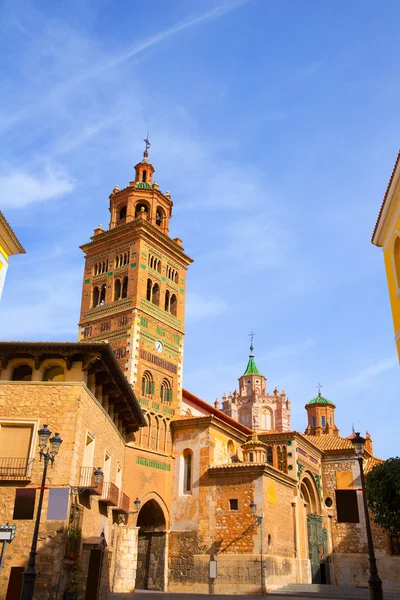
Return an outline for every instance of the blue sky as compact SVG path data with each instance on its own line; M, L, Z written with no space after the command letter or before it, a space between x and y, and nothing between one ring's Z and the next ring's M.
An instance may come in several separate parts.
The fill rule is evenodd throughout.
M268 379L268 389L283 388L292 400L292 427L301 431L306 427L305 403L316 394L318 380L323 384L322 393L337 404L336 419L342 435L349 435L352 426L371 433L376 454L383 457L398 455L399 376L382 254L369 240L399 146L400 92L398 25L400 14L399 2L343 1L332 3L312 1L219 0L75 1L66 2L3 0L0 9L0 43L2 92L0 96L0 206L28 252L12 259L1 304L0 334L3 339L76 340L84 259L78 246L87 241L97 223L108 224L108 197L116 183L123 188L132 178L134 164L141 158L145 133L150 130L152 160L161 190L169 190L175 203L170 235L182 237L186 252L196 260L189 271L185 349L185 387L210 402L235 388L247 362L250 329L255 331L256 364Z

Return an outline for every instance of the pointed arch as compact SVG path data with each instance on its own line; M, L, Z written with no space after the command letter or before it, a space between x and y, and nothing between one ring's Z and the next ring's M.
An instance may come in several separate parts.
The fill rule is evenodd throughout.
M177 298L175 294L172 294L170 300L170 313L174 316L178 315L177 314Z
M148 301L152 301L151 300L152 284L152 280L150 279L147 280L147 285L146 298Z
M142 380L142 385L141 389L143 397L144 396L148 396L152 397L154 393L154 381L152 375L150 371L146 371L143 373Z
M143 212L147 214L148 216L149 211L149 207L147 203L142 201L140 202L138 202L135 207L135 218L137 218L140 213Z
M106 284L102 284L100 290L99 305L101 305L105 304L106 294Z
M99 302L99 298L100 294L98 286L96 286L93 288L92 297L92 307L94 307L98 306Z
M128 206L124 205L119 209L118 216L118 221L120 222L124 222L126 218L127 214L127 207Z
M128 276L125 276L122 281L122 287L121 294L121 298L127 298L128 290Z
M168 379L163 379L160 389L160 397L162 402L168 402L172 401L172 388L170 383Z
M159 306L160 298L160 288L158 283L155 283L152 289L151 300L154 305Z
M116 279L114 283L114 301L116 301L120 299L121 295L121 283L120 279Z
M165 295L165 311L169 312L170 306L170 294L169 290L166 290Z
M317 514L321 514L321 503L318 489L315 482L314 478L311 472L305 471L301 479L300 484L300 494L303 499L307 505L307 513Z

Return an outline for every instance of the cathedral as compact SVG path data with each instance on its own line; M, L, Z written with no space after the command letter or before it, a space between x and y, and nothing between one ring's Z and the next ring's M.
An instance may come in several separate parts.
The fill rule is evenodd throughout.
M77 342L0 342L0 528L12 532L3 544L0 597L9 600L19 597L32 538L43 465L39 460L38 433L45 424L64 440L47 476L37 547L35 599L80 598L87 600L105 599L108 593L141 590L263 594L293 584L321 583L348 586L366 586L368 577L368 550L359 468L352 441L355 432L340 436L335 420L335 403L319 393L306 403L304 433L290 428L291 403L284 390L269 390L261 364L257 366L252 339L247 365L244 357L243 374L238 373L238 388L212 405L183 388L186 273L192 262L179 238L169 237L169 223L173 213L171 194L156 183L147 145L142 159L135 167L134 179L122 190L116 185L109 197L109 228L96 227L90 240L81 246L84 256L81 310ZM372 524L379 573L386 587L400 589L399 541ZM381 461L374 456L371 437L366 433L364 468L366 473Z

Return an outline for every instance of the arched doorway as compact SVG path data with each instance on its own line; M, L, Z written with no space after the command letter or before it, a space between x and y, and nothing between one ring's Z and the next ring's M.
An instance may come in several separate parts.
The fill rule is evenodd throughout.
M313 475L307 471L301 482L300 493L305 505L307 522L308 552L311 565L312 583L317 583L324 584L329 583L329 576L327 554L327 530L323 526L323 518L321 514L321 503L318 491Z
M138 514L137 525L139 527L138 542L138 553L136 579L135 589L164 591L165 575L166 531L166 523L163 511L158 503L154 500L149 500L143 506Z

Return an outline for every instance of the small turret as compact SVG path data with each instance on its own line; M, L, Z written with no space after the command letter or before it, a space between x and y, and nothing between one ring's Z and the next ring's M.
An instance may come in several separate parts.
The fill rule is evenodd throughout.
M313 435L330 434L339 435L339 431L335 423L334 415L336 406L332 402L321 395L320 384L318 387L318 395L309 401L305 406L308 416L308 425L305 433L308 435Z

